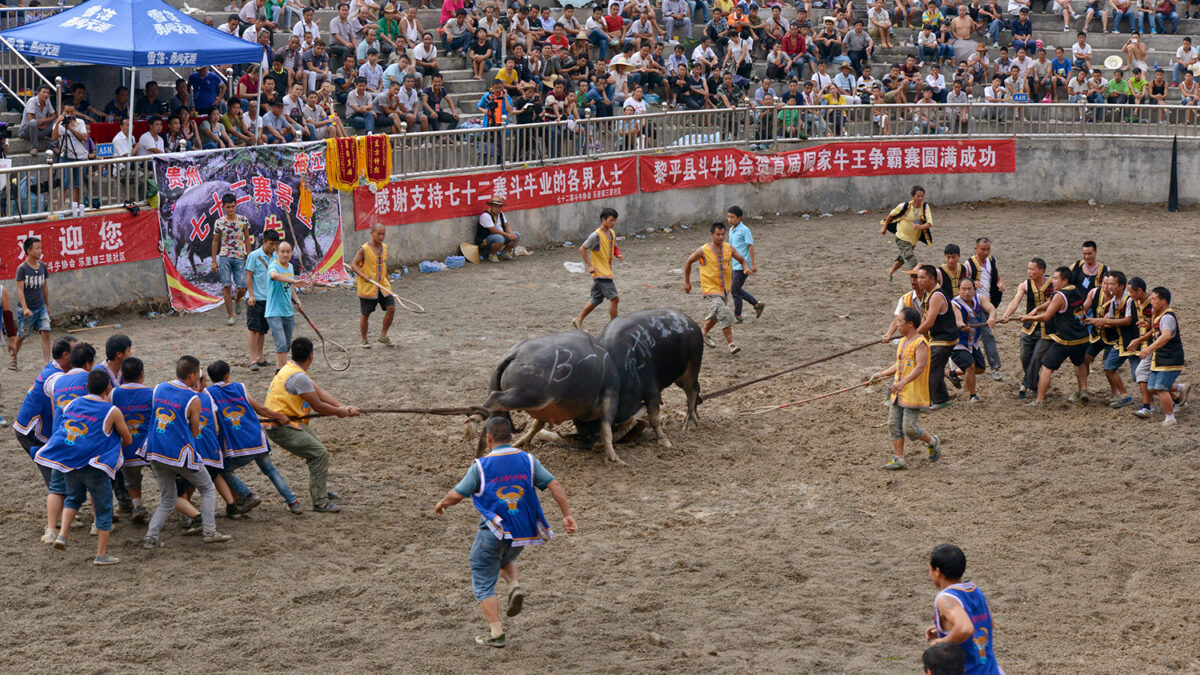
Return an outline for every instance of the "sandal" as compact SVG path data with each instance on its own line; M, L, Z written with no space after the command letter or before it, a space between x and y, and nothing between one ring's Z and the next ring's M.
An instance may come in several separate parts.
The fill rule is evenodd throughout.
M8 369L12 371L17 371L18 369L17 361L15 359L9 362L11 363L8 365Z

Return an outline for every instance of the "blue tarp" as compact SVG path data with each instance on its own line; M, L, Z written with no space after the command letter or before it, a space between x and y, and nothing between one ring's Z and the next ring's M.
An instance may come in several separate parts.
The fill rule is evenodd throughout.
M192 66L257 63L263 59L263 47L206 26L160 0L90 0L42 20L0 33L20 54L69 62L129 67Z

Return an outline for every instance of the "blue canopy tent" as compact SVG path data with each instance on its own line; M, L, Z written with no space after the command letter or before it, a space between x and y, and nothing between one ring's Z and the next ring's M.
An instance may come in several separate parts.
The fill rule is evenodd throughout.
M266 59L266 50L261 46L224 33L195 20L161 0L89 0L81 4L41 20L0 33L13 50L25 55L78 63L119 66L133 69L130 100L130 119L136 84L136 69L148 67L193 67L260 62Z

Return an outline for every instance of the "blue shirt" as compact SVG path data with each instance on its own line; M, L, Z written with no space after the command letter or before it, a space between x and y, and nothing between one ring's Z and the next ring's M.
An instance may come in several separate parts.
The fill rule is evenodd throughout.
M193 105L198 109L211 108L214 104L223 81L221 77L210 70L204 77L200 77L199 72L193 72L188 79L188 85L193 97Z
M51 376L63 372L62 368L55 361L51 360L44 367L25 396L14 424L15 429L22 434L32 433L40 441L45 442L52 432L53 406L51 399L44 389L46 380ZM32 445L30 449L31 455L37 451Z
M1064 57L1061 61L1057 58L1051 60L1052 72L1057 75L1067 77L1071 71L1073 66L1071 61L1068 58Z
M291 299L291 283L270 279L269 288L265 313L264 317L290 317L295 315ZM277 260L273 260L270 264L270 271L289 276L293 275L293 269L290 263L285 267Z
M124 463L129 466L137 466L147 464L143 457L149 430L153 423L153 389L142 384L132 383L121 385L113 390L111 396L112 402L122 413L132 438L131 444L122 448Z
M749 247L754 244L752 233L749 227L740 221L729 233L729 242L732 248L749 263L750 259ZM731 269L735 271L739 271L743 269L742 265L735 259L732 262Z
M266 301L270 287L269 266L274 259L273 255L269 256L261 247L248 255L246 261L246 269L253 274L254 295L255 301Z
M472 463L466 474L454 488L455 492L464 497L470 497L480 490L480 471L477 463ZM533 465L533 485L540 490L544 490L555 478L540 462L536 457L531 457ZM479 529L486 529L487 525L485 520L481 517Z
M45 445L37 451L34 460L39 464L65 473L90 466L102 470L111 478L115 478L116 472L122 465L121 440L114 430L105 431L106 423L116 408L110 403L93 396L82 396L71 401L64 410L62 422Z
M972 637L959 645L964 654L965 667L963 675L1000 675L1002 672L996 663L993 651L994 634L989 607L982 591L972 582L960 582L949 586L940 592L937 597L944 595L950 596L961 605L975 627ZM935 597L935 624L939 637L945 637L946 633L942 630L940 618Z

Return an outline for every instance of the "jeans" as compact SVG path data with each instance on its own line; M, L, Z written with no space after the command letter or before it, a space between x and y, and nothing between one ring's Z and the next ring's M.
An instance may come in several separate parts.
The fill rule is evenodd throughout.
M867 51L853 51L846 54L849 58L856 74L861 75L862 71L862 66L864 62L869 62Z
M365 113L354 113L347 118L347 124L357 129L362 129L368 134L374 134L376 123L375 113L371 112Z
M246 287L245 260L246 259L222 256L218 256L218 269L220 281L223 288L227 288L234 287L243 289Z
M889 402L887 423L890 439L897 440L904 438L915 441L923 436L925 432L918 424L920 409L902 407L894 402Z
M1184 80L1184 74L1187 72L1188 68L1177 63L1173 66L1173 73L1175 85Z
M472 581L472 589L477 602L480 602L495 595L494 589L499 576L500 569L516 559L523 547L512 547L512 540L500 540L486 527L478 530L469 557Z
M233 473L238 469L254 462L262 473L270 480L279 494L289 505L297 500L286 481L270 460L269 453L261 453L251 456L226 457L225 466L221 473L233 493L239 501L251 494L252 490Z
M1128 361L1130 365L1131 375L1136 379L1136 373L1141 359L1137 355L1125 356L1121 356L1118 349L1114 348L1109 350L1104 360L1103 367L1104 371L1109 371L1116 372L1122 363Z
M919 60L923 62L928 61L933 62L939 57L940 51L939 46L936 45L931 47L923 45L918 45L919 56Z
M1032 52L1036 52L1036 41L1032 40L1032 36L1023 36L1019 39L1014 36L1012 42L1011 53L1015 53L1020 49L1024 48L1027 53Z
M674 17L668 16L665 20L666 38L668 41L672 39L677 29L678 29L687 36L688 40L692 40L692 22L690 16L686 16L682 19L678 20L674 19Z
M694 7L695 11L693 17L700 16L702 24L707 24L710 19L710 8L707 0L696 0Z
M447 54L452 51L464 51L474 38L473 33L469 31L456 38L448 39L443 31L442 36L442 41L443 51Z
M986 326L980 328L980 339L987 358L987 362L992 370L1001 370L1001 360L992 330Z
M216 492L214 484L206 469L191 470L185 467L177 467L151 460L150 464L160 491L160 501L151 519L146 536L150 539L158 539L169 515L175 507L179 494L176 484L176 477L181 478L197 488L201 495L201 505L200 512L204 534L211 534L216 531L214 511Z
M587 39L590 43L596 46L600 49L600 59L607 59L610 43L610 39L606 33L598 29L594 29L589 32Z
M112 481L104 471L90 466L64 473L67 487L67 492L63 508L77 510L86 502L89 493L92 497L96 518L95 522L97 530L109 532L112 528L113 506Z
M1021 334L1020 358L1025 374L1022 384L1026 390L1036 391L1042 363L1043 356L1052 342L1047 339L1042 339L1038 334L1038 330L1032 335Z
M1169 13L1157 13L1156 17L1157 30L1161 33L1167 33L1166 27L1166 23L1169 22L1171 27L1169 33L1174 35L1178 30L1179 16L1177 12L1173 11Z
M990 23L987 31L988 35L992 42L994 44L999 42L1000 32L1006 27L1004 21L1001 19L995 19Z
M328 502L327 478L328 474L329 454L324 445L307 428L299 429L288 426L266 429L267 436L271 442L292 454L305 460L308 466L310 495L314 508Z
M743 304L743 300L753 306L759 304L757 299L743 288L748 276L744 270L733 270L731 292L734 303L734 312L735 316L740 317L742 312Z
M1113 30L1114 33L1118 33L1122 17L1125 18L1131 31L1134 29L1134 23L1135 13L1132 8L1122 12L1116 9L1112 10Z
M945 367L951 355L954 345L931 346L929 362L929 385L931 404L941 404L949 401L949 393L946 386Z

